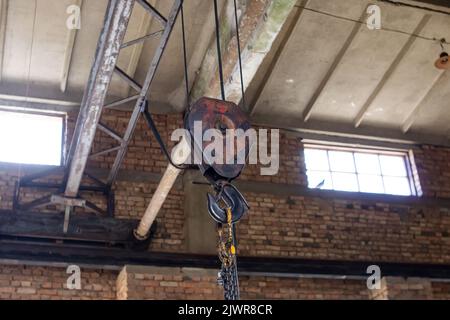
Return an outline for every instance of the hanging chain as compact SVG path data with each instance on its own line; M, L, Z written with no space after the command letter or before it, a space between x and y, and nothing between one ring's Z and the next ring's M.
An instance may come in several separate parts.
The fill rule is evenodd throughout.
M224 225L218 225L218 231L219 239L218 248L219 258L222 263L222 267L219 276L219 283L224 287L224 296L225 300L239 300L239 289L236 259L236 248L234 244L234 237L231 208L227 208L227 223Z
M235 239L234 234L233 216L231 207L227 207L227 224L218 224L218 252L222 267L220 272L218 281L224 287L224 296L225 300L239 300L240 296L239 289L239 285L237 269ZM220 26L218 4L218 0L213 0L214 6L215 27L219 77L221 94L222 100L226 100L221 47L220 34ZM234 0L234 10L237 38L237 45L242 95L242 105L245 110L245 93L240 43L239 26L237 7L236 0ZM217 197L221 198L222 186ZM241 196L241 200L246 201Z

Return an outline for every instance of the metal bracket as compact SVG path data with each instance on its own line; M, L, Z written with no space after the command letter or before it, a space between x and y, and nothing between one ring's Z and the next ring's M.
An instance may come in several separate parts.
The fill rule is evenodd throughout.
M86 204L86 200L79 198L74 198L66 197L58 195L52 195L50 201L50 202L54 204L58 204L68 207L66 206L73 207L85 207Z

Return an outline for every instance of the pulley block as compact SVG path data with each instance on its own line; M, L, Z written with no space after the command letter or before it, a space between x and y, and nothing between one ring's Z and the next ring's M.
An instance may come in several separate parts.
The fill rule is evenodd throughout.
M193 104L186 116L185 121L185 126L192 136L194 144L194 151L201 162L199 167L204 176L212 183L219 181L231 181L239 176L244 167L244 162L237 159L247 159L251 147L250 142L246 141L245 133L250 127L250 123L245 113L235 104L231 102L211 98L203 97ZM209 141L203 138L209 129L215 129L215 133L214 138ZM233 145L227 149L227 133L229 141L233 141ZM210 154L202 151L207 150L208 146L215 151ZM221 148L212 148L212 142L216 146L221 144ZM230 133L235 135L230 138Z

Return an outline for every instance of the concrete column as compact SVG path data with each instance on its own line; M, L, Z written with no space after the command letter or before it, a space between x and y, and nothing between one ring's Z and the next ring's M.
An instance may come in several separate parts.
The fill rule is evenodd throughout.
M381 280L381 288L378 290L370 290L369 296L373 300L433 300L433 293L430 279L420 278L413 278L391 277L383 277Z
M205 181L205 180L198 171L185 171L183 178L183 186L185 194L185 235L186 251L191 253L206 254L217 254L217 239L216 226L208 212L207 205L207 200L206 193L213 191L210 187L206 185L193 184L194 181Z

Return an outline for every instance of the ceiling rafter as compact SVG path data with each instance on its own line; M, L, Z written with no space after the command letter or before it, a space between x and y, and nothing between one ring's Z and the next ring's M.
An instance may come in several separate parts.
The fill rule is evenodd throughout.
M423 97L413 109L409 116L406 118L402 125L402 129L403 133L407 133L413 125L418 116L423 108L428 98L432 95L433 91L436 86L436 84L442 80L444 75L445 75L445 72L441 72L434 80L431 84L425 95Z
M335 58L332 64L325 75L303 112L303 121L306 122L310 119L317 101L324 90L335 71L338 67L360 30L361 30L363 23L362 23L365 18L367 14L365 9L362 14L358 22L355 23L349 35L343 45L341 49Z
M425 14L422 18L418 25L416 27L412 34L409 38L387 70L372 93L359 111L357 115L354 120L354 124L355 128L360 126L372 104L378 96L385 86L386 83L391 77L397 69L403 59L417 39L416 34L420 34L430 20L432 16L429 14Z
M2 80L3 72L4 50L5 50L6 30L7 26L8 14L9 0L0 0L0 81Z
M258 86L257 91L254 98L252 102L248 107L251 108L248 114L252 115L256 112L257 102L269 80L289 40L297 25L300 20L305 8L310 0L299 0L298 4L294 6L295 10L292 20L289 24L285 33L276 51L271 59L268 69L265 73L263 78L261 82Z
M75 29L69 29L68 31L65 50L64 51L64 59L62 71L61 76L60 88L61 92L66 92L72 62L72 58L74 50L78 29L74 28ZM80 7L80 15L82 10L83 0L73 0L73 5Z

